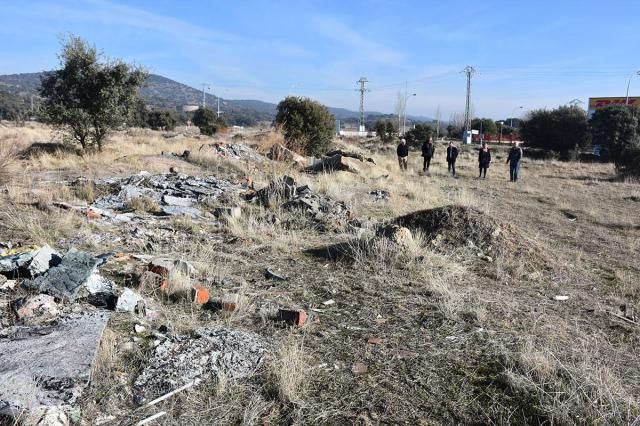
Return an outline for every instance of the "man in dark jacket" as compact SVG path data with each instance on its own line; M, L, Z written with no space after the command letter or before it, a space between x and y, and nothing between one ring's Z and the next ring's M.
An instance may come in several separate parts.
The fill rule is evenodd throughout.
M455 177L455 165L457 158L458 154L458 150L456 146L451 142L449 142L446 152L446 158L448 165L448 170L453 173L451 174Z
M523 153L522 148L519 147L517 142L513 142L513 144L509 152L508 157L506 162L510 165L510 182L516 182L518 178L519 173L520 163Z
M423 168L423 172L427 172L430 166L430 162L434 155L435 151L435 147L430 136L422 145Z
M486 142L483 142L482 147L479 152L478 160L479 162L479 167L480 173L479 178L482 177L486 178L486 173L491 161L491 155L490 150Z
M400 143L397 148L397 153L400 169L405 171L407 170L408 158L408 146L406 143L406 139L402 138Z

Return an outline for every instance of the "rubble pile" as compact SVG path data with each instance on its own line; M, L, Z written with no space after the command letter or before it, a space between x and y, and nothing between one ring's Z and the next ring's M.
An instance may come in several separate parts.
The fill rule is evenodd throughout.
M377 171L377 167L374 160L353 152L339 150L335 150L329 152L319 159L314 159L312 165L308 167L308 171L320 172L345 171L357 174L371 174Z
M253 333L222 328L201 328L196 330L193 336L183 335L171 336L157 346L142 372L135 381L134 387L140 396L141 401L159 396L191 382L203 380L215 380L219 373L228 378L237 379L249 376L260 366L269 348L268 343L261 337Z
M229 159L256 162L262 162L266 159L254 149L244 144L232 143L222 144L224 143L217 143L213 144L202 145L198 150L201 152L206 149L214 150L213 152L222 157Z
M106 188L111 194L95 200L91 207L103 216L116 219L125 219L114 212L125 210L127 202L137 198L146 198L157 204L163 213L169 215L183 214L197 216L201 214L201 210L195 206L199 203L218 199L222 194L233 193L239 194L249 189L248 183L233 183L228 180L212 176L201 178L176 173L155 175L140 173L142 174L124 178L109 178L95 181L95 185L100 188Z
M311 190L307 185L297 186L295 180L287 175L277 180L270 182L270 185L258 191L255 195L254 199L266 206L271 207L278 205L286 210L297 211L302 211L306 217L318 222L337 221L345 223L352 220L351 208L346 203L334 200L326 196L317 193Z

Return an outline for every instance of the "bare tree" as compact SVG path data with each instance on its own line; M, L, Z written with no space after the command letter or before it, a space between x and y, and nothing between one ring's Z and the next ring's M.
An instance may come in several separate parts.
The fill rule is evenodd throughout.
M398 129L400 129L402 124L401 119L404 115L404 114L406 107L406 99L403 93L399 91L398 90L397 95L394 111L398 118Z

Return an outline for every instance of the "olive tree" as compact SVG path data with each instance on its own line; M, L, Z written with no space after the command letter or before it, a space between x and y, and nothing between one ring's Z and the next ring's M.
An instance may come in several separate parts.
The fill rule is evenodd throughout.
M71 36L63 42L62 51L59 56L61 69L46 73L42 80L40 93L44 100L41 107L42 116L45 121L66 131L72 139L81 145L83 149L94 146L101 150L106 139L110 132L125 124L136 104L138 89L146 79L148 73L137 67L131 66L119 60L108 60L92 46L77 36Z

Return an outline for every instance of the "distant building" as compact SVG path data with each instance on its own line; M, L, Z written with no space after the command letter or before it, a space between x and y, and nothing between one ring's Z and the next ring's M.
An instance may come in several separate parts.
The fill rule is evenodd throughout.
M182 107L182 111L185 112L192 112L197 110L201 107L198 105L183 105Z
M589 98L588 109L587 113L589 117L598 109L603 108L608 106L619 105L625 105L627 101L626 97L605 97ZM636 106L640 106L640 97L628 97L628 105Z

